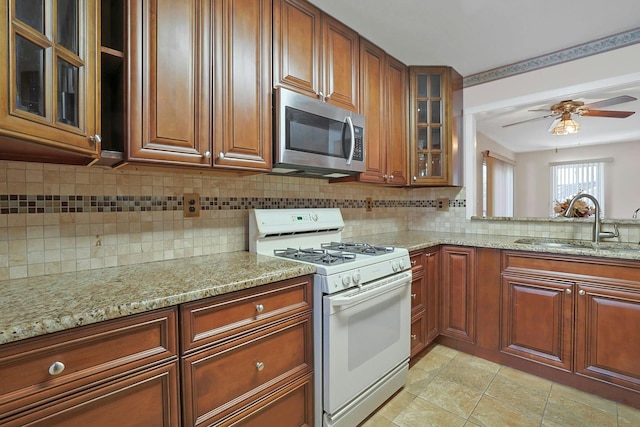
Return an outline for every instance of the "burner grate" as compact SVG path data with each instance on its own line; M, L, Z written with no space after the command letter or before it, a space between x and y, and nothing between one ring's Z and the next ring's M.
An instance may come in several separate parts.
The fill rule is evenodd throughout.
M333 242L329 243L324 243L320 246L325 249L337 250L366 255L379 255L387 253L394 252L395 248L393 246L373 245L367 243L351 242Z
M281 257L307 262L318 264L331 265L344 263L356 260L356 254L352 253L335 252L331 252L325 248L318 249L314 248L303 248L299 249L291 248L274 250L274 255Z

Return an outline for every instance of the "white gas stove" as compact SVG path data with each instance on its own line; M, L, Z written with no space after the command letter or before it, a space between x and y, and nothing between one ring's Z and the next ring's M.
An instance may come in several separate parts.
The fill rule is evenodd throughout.
M250 251L265 255L282 257L301 262L314 264L317 268L317 275L322 277L316 279L324 294L331 294L352 287L362 286L367 283L410 268L408 252L405 248L356 242L342 242L341 235L344 225L340 210L336 208L278 209L265 210L257 209L250 211L249 228Z
M249 239L251 252L313 264L317 267L313 285L315 425L330 427L353 427L361 422L405 384L407 376L410 348L411 272L408 251L404 248L355 242L342 242L341 235L344 225L340 210L331 208L252 210L249 216Z

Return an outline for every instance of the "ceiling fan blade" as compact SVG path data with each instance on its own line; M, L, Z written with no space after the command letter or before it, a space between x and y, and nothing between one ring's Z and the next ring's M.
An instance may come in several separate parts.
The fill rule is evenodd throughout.
M583 116L605 117L614 118L625 118L635 114L635 112L627 111L618 111L596 110L589 110L581 114Z
M550 114L548 115L547 115L531 119L520 121L512 123L505 125L501 126L504 128L504 127L508 127L524 123L536 121L546 119L550 117L555 117L558 115L554 114Z
M551 132L554 127L560 122L561 118L562 117L557 117L557 118L553 120L553 121L547 130L547 132Z
M619 104L622 103L629 102L637 100L637 98L631 96L623 95L625 96L620 96L600 101L595 102L590 104L584 105L583 108L591 109L594 108L601 108Z
M535 112L548 112L551 110L548 108L546 109L532 109L526 111Z

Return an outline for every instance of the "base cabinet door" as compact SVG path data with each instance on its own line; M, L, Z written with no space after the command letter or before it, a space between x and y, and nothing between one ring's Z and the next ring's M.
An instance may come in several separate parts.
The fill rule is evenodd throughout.
M613 383L628 388L640 391L640 340L636 339L640 325L640 289L600 286L578 283L576 327L576 364L575 369L578 374Z
M502 308L501 351L569 371L572 369L572 361L573 283L504 275L502 281Z
M476 310L475 303L475 248L452 246L444 246L441 250L441 297L442 305L441 326L440 330L443 335L468 342L475 343L475 314Z

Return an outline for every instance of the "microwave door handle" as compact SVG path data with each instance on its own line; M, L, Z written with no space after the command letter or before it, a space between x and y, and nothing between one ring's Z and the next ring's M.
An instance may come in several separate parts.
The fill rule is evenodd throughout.
M351 138L351 145L349 155L346 163L347 165L351 165L353 159L355 148L355 137L354 128L352 120L350 116L346 116L346 121L349 126Z

